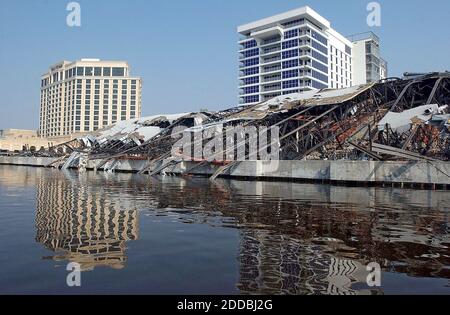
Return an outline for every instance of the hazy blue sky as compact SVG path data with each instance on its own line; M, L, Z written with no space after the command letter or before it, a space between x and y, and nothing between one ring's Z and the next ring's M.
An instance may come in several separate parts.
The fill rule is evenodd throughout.
M132 74L143 77L143 115L195 111L201 108L215 109L237 105L237 69L238 59L236 26L305 5L310 6L330 21L335 29L345 35L372 30L382 38L382 53L388 62L391 75L399 76L405 71L421 71L450 70L450 0L389 0L379 1L382 6L382 27L369 29L366 22L368 0L319 0L311 1L287 0L79 0L82 10L82 27L73 29L66 26L66 5L71 1L59 0L0 0L0 128L38 128L40 76L52 65L62 60L74 60L84 58L117 59L126 60L130 63Z

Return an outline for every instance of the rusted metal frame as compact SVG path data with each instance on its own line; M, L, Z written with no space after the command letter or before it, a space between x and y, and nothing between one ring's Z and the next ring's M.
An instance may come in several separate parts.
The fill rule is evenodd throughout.
M323 117L327 115L340 106L338 104L331 109L326 111L317 117L310 121L295 129L291 131L287 134L283 136L279 139L280 142L285 139L299 131L305 128L318 120ZM213 174L214 178L220 176L223 172L231 167L236 164L235 162L230 165L224 168L219 169L220 171ZM266 145L262 148L259 148L258 153L266 149L270 146L273 145L273 142L269 143L271 144ZM236 145L236 147L242 146L242 141L241 143ZM244 144L245 146L245 141Z
M431 104L433 100L435 97L436 92L441 83L444 78L443 77L439 77L441 78L437 79L431 92L427 101L426 105Z
M395 111L395 109L397 109L398 104L402 101L404 97L412 86L413 86L419 82L417 79L415 79L413 80L405 86L400 94L397 99L393 106L392 105L391 111Z
M325 139L321 142L316 144L313 148L307 150L304 154L300 155L302 159L303 158L309 155L315 151L319 148L325 145L331 141L335 140L338 142L338 146L343 150L343 144L338 140L339 136L351 129L350 127L345 129L346 128L343 128L342 124L338 124L338 128L342 131L338 133L330 136ZM351 104L347 107L349 108L340 120L335 114L335 120L337 123L350 117L349 113L351 108L355 105ZM359 129L350 136L349 139L359 132L364 128L367 126L363 126L363 127ZM363 103L365 103L365 101L363 101L356 104L361 105L364 107Z
M347 142L358 150L377 160L382 161L383 159L382 157L371 151L370 151L363 147L357 144L352 142L353 141L349 141Z
M401 158L412 159L410 160L427 161L438 161L438 160L431 158L428 157L414 152L408 151L391 146L374 143L374 150L379 153L388 155L397 156Z
M411 142L417 133L419 125L413 125L412 129L410 134L405 142L402 147L403 150L406 150L408 146Z
M306 108L282 120L271 126L272 127L276 127L286 123L289 123L289 121L298 117L299 116L304 114L312 109L318 107L316 106L312 106L307 108ZM233 150L233 152L241 146L247 142L245 141L244 141L240 143L235 143L233 147L225 150L221 152L218 153L222 154L227 153L231 150ZM207 163L206 161L201 161L203 162L198 163L189 169L182 173L184 174L188 174L193 170ZM262 151L262 149L258 151L258 153ZM263 149L265 149L269 146L267 146ZM269 144L272 145L273 143ZM280 141L281 143L281 138Z

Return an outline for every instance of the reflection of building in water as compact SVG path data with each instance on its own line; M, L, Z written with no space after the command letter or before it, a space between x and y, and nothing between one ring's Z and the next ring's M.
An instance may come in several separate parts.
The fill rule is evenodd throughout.
M37 184L36 240L55 252L54 260L66 260L79 263L82 270L91 270L98 266L107 266L118 270L125 266L126 256L125 252L126 248L125 242L129 240L136 240L138 236L138 214L136 210L122 211L117 204L113 204L104 196L100 190L95 190L87 185L75 185L65 179L51 178L46 177Z
M256 230L245 230L241 232L240 267L240 280L238 287L242 293L283 294L361 294L365 291L351 289L354 284L365 284L367 273L364 266L357 261L346 259L340 259L324 253L324 247L302 244L298 241L282 235L276 235L269 232Z

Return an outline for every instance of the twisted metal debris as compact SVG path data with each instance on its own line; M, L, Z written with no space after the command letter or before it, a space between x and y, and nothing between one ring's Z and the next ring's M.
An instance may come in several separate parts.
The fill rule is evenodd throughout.
M52 152L59 152L60 158L49 166L64 167L78 166L80 160L98 160L97 168L106 168L123 159L138 159L148 161L140 172L154 174L161 172L168 166L180 162L173 156L172 149L182 132L195 132L193 127L208 128L215 125L224 128L232 126L279 127L280 160L342 160L376 160L380 161L397 160L450 161L450 73L445 72L412 76L408 76L403 79L391 78L375 83L338 90L322 90L280 96L266 102L247 107L243 106L215 113L209 112L183 114L169 119L164 116L157 116L147 121L133 122L140 125L127 133L105 137L93 135L52 148ZM148 127L155 127L157 132L146 138L138 135L137 129L143 126ZM249 142L236 142L231 149L232 153L244 145L248 158ZM222 164L215 176L219 175L236 162L230 161ZM224 162L231 152L228 148L217 154L224 156ZM205 158L196 161L198 166L209 162ZM259 153L257 158L262 159Z

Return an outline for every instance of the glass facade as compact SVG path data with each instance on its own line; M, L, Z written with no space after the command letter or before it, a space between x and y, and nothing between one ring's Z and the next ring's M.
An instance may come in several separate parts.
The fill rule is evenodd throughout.
M264 101L276 96L288 93L301 92L313 89L322 89L330 87L336 87L336 82L340 82L336 88L344 88L352 85L352 47L349 42L342 40L316 19L306 13L295 17L278 20L269 21L264 25L263 21L255 22L254 30L251 26L240 34L247 38L256 37L241 43L240 50L241 67L240 76L240 103L246 104ZM376 67L377 58L373 58L371 64L367 64L367 74L372 73ZM372 45L367 45L367 54L373 55L377 48ZM339 47L339 51L333 53L334 46ZM258 99L253 95L248 94L259 93ZM260 58L252 59L258 55Z

